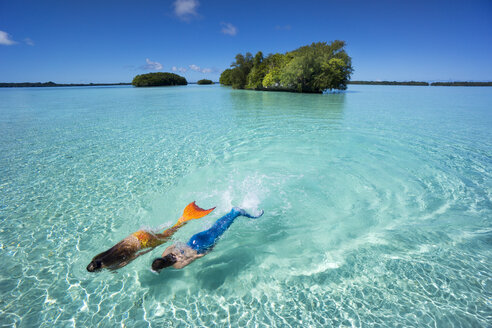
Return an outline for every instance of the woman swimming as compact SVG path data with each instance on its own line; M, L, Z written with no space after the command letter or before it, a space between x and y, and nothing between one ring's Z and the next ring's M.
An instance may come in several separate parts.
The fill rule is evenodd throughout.
M123 267L139 256L144 254L150 251L154 248L166 242L178 229L186 224L189 220L201 218L213 211L215 207L207 210L200 208L193 201L184 209L183 214L174 226L166 230L162 233L152 233L144 230L140 230L127 237L108 250L95 256L87 267L88 272L94 272L106 268L114 270Z
M182 246L175 244L167 248L163 253L161 258L156 258L152 264L152 270L157 271L172 265L175 269L181 269L198 258L204 256L213 248L220 237L229 227L238 216L243 216L255 219L260 217L263 215L263 211L257 216L253 216L247 213L242 209L234 207L228 214L217 220L213 226L209 229L196 234L191 237L187 244Z

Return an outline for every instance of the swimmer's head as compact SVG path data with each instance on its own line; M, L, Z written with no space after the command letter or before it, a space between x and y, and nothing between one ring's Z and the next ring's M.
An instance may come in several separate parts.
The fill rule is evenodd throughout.
M87 267L87 271L91 272L95 272L101 270L103 268L102 263L103 262L99 259L96 259L92 261L91 262Z
M167 267L171 266L175 263L177 262L175 255L171 253L170 253L165 256L160 258L157 258L153 261L152 266L152 270L157 272Z
M92 272L96 272L106 268L111 269L116 269L121 267L125 265L132 259L132 255L135 251L129 247L125 247L125 244L120 242L108 250L95 256L87 267L87 271Z

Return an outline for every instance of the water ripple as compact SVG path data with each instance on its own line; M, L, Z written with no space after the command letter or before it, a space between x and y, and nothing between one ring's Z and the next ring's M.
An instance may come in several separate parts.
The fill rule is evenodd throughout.
M0 114L0 249L0 325L5 326L115 326L130 327L261 326L284 327L370 326L463 327L488 326L492 319L492 251L492 159L490 93L486 88L435 89L359 86L356 93L317 95L240 91L217 87L190 86L171 88L86 88L1 90ZM141 227L160 228L173 224L185 205L194 200L203 207L218 206L214 213L179 230L172 241L184 241L192 234L208 227L234 204L250 210L266 209L262 220L238 219L210 254L181 271L171 269L156 276L148 268L163 246L114 273L89 274L84 268L92 257Z

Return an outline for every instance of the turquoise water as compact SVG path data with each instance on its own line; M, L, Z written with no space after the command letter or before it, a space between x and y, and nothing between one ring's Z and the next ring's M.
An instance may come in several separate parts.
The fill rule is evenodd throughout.
M0 89L0 325L25 327L100 326L152 327L221 326L323 327L327 326L476 327L491 325L492 315L492 88L375 86L351 86L346 93L318 95L240 91L218 86L151 88L113 87ZM85 268L92 257L142 227L154 228L170 226L193 199L202 207L218 206L213 213L182 228L173 241L186 241L191 235L205 229L234 205L253 211L264 209L266 214L259 220L238 218L211 253L182 270L166 269L158 276L149 270L152 260L164 250L165 244L116 272L88 273Z

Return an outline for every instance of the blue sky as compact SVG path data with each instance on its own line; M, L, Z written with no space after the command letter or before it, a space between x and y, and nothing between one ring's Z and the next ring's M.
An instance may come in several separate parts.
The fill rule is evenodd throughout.
M229 67L236 54L261 50L264 54L289 51L313 42L341 39L347 41L347 51L352 58L354 69L353 80L474 80L479 81L492 80L492 0L477 1L397 1L357 0L319 1L295 1L147 0L135 1L115 0L83 1L67 0L23 1L0 0L0 82L51 81L62 83L115 82L129 82L137 74L154 71L175 71L192 81L207 77L217 81L221 71Z

